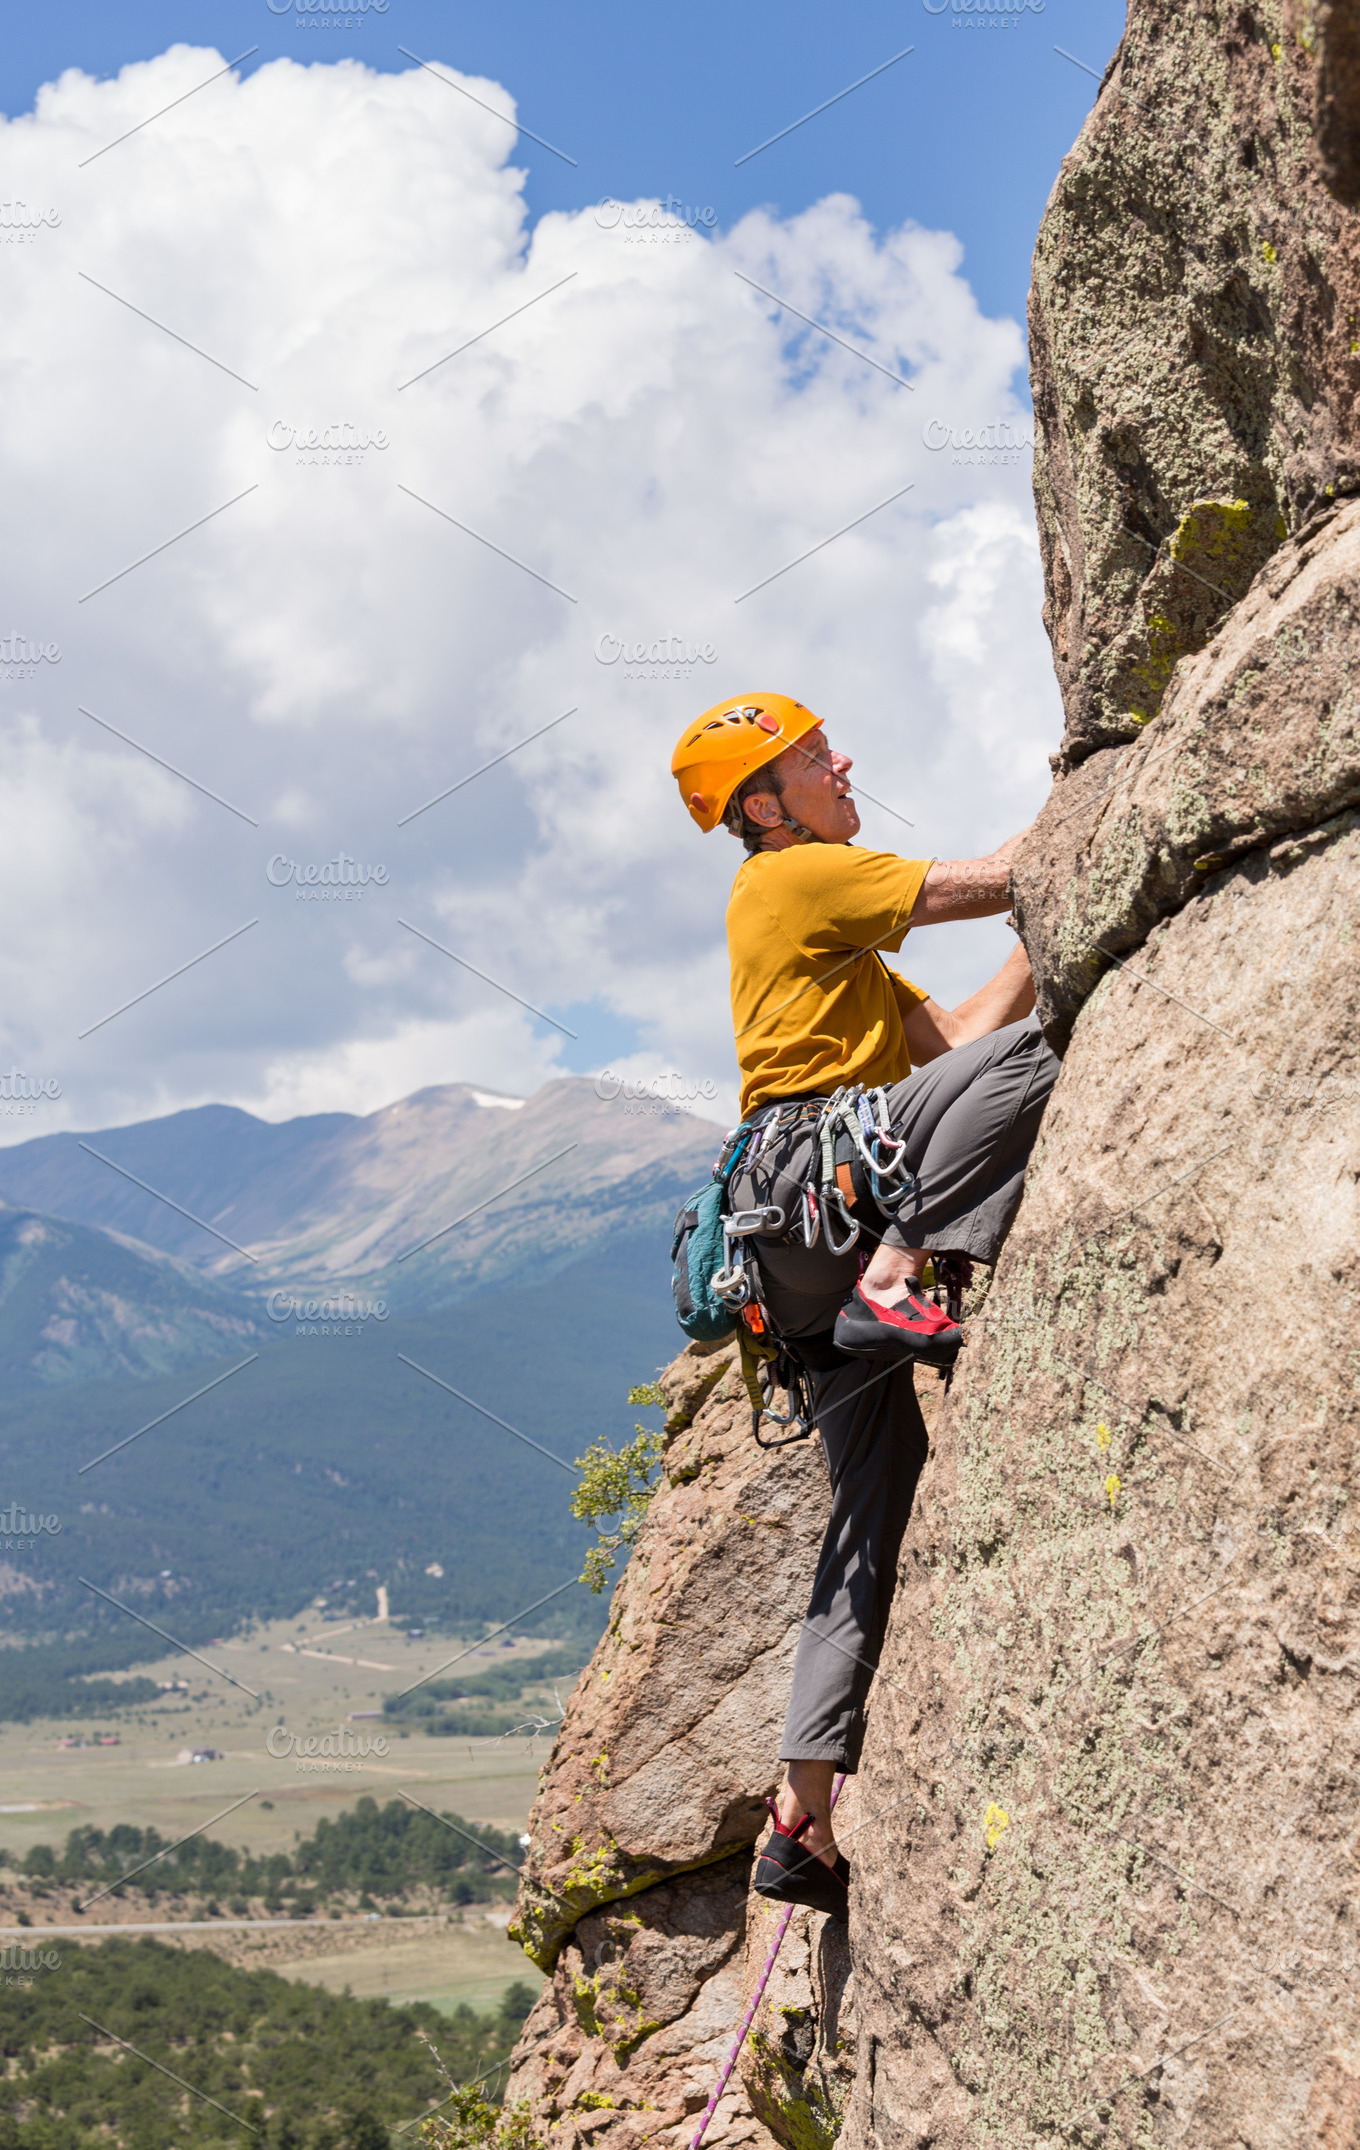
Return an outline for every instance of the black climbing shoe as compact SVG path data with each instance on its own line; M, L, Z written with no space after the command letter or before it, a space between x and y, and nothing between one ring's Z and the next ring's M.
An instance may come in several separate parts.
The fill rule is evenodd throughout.
M908 1280L902 1297L887 1307L867 1299L858 1283L838 1314L833 1333L834 1346L848 1354L871 1359L894 1359L947 1368L953 1365L963 1340L962 1329L928 1298L918 1281Z
M803 1849L798 1841L812 1818L808 1814L791 1830L785 1830L775 1811L775 1830L757 1859L754 1876L754 1890L767 1900L807 1907L845 1923L848 1919L849 1865L839 1852L831 1868L816 1854Z

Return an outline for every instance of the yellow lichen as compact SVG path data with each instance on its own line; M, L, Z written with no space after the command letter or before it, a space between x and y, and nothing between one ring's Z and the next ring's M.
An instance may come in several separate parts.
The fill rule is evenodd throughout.
M1263 258L1269 265L1274 265L1277 260L1277 251L1269 241L1263 241L1261 250Z
M1007 1812L996 1804L989 1804L983 1819L984 1836L988 1851L995 1851L1003 1835L1010 1825L1012 1819Z
M1106 1423L1102 1421L1098 1425L1096 1431L1097 1444L1102 1452L1108 1451L1111 1445L1112 1437L1111 1430Z
M1119 1478L1112 1473L1106 1478L1104 1488L1112 1510L1117 1507L1118 1497L1122 1490L1122 1484Z

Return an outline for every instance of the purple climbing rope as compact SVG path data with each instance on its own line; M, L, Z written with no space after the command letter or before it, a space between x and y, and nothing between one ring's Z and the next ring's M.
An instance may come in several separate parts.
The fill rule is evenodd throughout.
M699 2150L737 2061L762 1999L796 1906L790 1904L783 1912L750 2004L740 2025L730 2052L689 2146L689 2150ZM834 1782L830 1805L833 1809L845 1778L839 1774Z

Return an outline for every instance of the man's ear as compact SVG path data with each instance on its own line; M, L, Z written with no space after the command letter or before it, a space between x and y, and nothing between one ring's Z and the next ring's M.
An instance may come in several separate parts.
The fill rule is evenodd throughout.
M763 828L774 829L782 823L784 816L782 804L772 792L756 792L747 796L743 802L743 810L749 819Z

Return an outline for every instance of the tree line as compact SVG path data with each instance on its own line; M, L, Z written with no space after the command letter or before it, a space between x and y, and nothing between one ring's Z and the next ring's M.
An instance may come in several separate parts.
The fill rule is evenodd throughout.
M321 1821L291 1849L257 1854L205 1835L175 1845L154 1828L121 1823L107 1830L87 1825L71 1829L60 1851L42 1843L21 1857L0 1852L0 1863L37 1885L115 1885L115 1895L134 1891L152 1902L162 1895L206 1897L242 1916L253 1901L272 1911L302 1915L333 1898L357 1898L361 1909L428 1891L447 1903L463 1904L509 1893L522 1853L515 1836L450 1812L441 1817L394 1798L381 1807L372 1796L363 1796L353 1809Z

